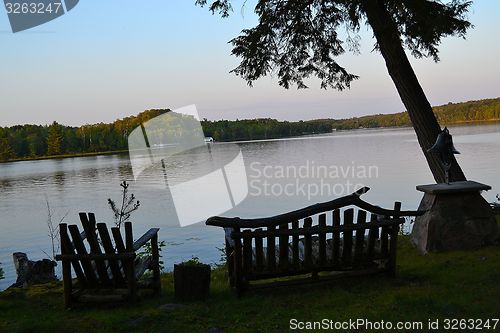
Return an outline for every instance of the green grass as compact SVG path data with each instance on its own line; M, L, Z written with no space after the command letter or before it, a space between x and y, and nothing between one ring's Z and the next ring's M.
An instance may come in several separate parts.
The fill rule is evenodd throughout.
M459 318L498 318L500 313L500 247L496 246L470 252L459 252L419 255L409 243L408 236L400 237L398 257L398 277L390 278L382 275L352 278L327 284L276 288L272 290L252 291L239 300L229 288L224 270L218 269L212 272L211 296L208 301L186 304L177 309L160 309L161 304L175 303L172 274L164 274L162 278L163 289L161 297L145 299L136 304L86 305L69 310L64 310L61 284L35 286L28 289L7 291L0 294L0 332L207 332L211 328L219 328L227 332L289 332L289 321L292 317L302 321L318 321L326 318L338 321L361 318L389 321L421 321L427 324L428 319Z

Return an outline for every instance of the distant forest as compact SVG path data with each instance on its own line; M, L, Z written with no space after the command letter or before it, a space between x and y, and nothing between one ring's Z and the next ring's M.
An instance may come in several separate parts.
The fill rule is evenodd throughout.
M140 124L170 110L155 110L143 111L136 116L127 117L108 124L101 123L77 127L65 126L54 122L50 125L19 125L8 127L0 127L0 161L64 155L70 155L103 152L126 150L128 143L128 135ZM270 119L259 119L227 121L229 120L210 121L205 119L201 122L205 135L213 137L215 141L228 141L270 139L322 133L329 133L335 130L345 130L363 128L394 127L399 126L411 126L407 112L393 114L383 114L343 119L323 119L293 122ZM500 98L458 103L451 103L433 108L440 124L445 125L464 122L500 120Z

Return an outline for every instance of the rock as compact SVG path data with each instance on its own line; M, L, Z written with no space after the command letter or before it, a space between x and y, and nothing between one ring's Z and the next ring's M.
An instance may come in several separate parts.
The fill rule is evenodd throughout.
M52 282L58 280L55 274L55 266L58 264L54 261L47 259L36 261L29 260L26 253L16 252L13 255L13 260L17 275L17 279L15 283L8 288L19 287L26 287L33 284L40 284Z
M223 330L219 328L210 328L208 331L208 333L224 333L224 330Z
M166 304L161 305L157 308L160 310L168 311L170 310L174 310L178 309L183 308L186 306L182 304L170 303L168 303Z

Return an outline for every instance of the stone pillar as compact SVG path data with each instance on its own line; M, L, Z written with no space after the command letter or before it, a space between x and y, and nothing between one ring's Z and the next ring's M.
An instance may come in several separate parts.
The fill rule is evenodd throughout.
M411 235L411 241L421 253L425 254L432 251L469 250L492 244L499 240L500 232L492 209L487 201L481 196L480 191L491 190L490 186L472 181L462 181L456 182L417 186L417 190L425 193L418 210L426 210L425 214L416 218Z

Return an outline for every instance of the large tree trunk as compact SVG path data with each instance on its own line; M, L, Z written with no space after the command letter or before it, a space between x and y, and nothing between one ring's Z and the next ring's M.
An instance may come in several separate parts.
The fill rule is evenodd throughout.
M363 0L363 7L369 23L372 28L381 53L385 60L388 71L396 87L402 101L408 112L419 142L435 180L439 183L445 182L444 171L437 154L429 153L427 151L435 142L437 137L441 130L436 118L422 88L404 51L398 30L392 18L387 10L383 0ZM454 157L450 171L450 181L458 181L466 179L462 171Z

